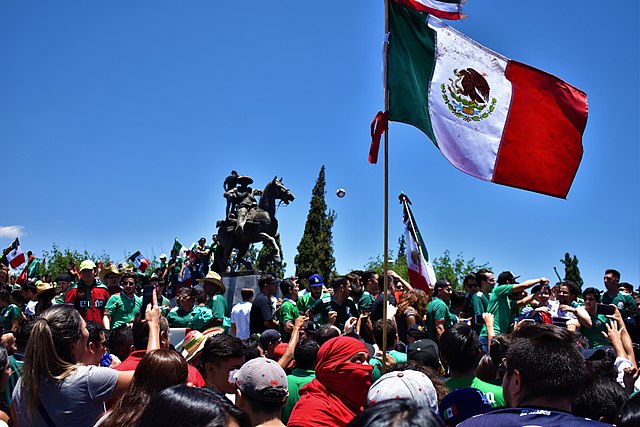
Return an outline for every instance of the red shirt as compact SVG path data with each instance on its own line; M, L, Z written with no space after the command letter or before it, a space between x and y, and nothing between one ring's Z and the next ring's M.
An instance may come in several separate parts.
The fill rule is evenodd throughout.
M86 321L94 321L102 325L105 307L110 295L107 287L101 282L95 280L91 286L87 286L83 281L79 280L72 287L65 296L65 303L74 306Z
M119 371L128 371L135 370L142 357L146 354L146 350L138 350L131 353L122 363L112 369ZM197 369L193 366L189 364L188 367L188 382L196 386L201 387L205 386L205 382L202 376Z

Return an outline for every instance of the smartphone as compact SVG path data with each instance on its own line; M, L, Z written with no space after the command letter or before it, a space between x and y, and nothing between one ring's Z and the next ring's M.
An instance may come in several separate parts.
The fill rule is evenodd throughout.
M152 296L155 289L153 285L145 285L143 288L143 297L142 301L141 312L144 313L148 304L152 304Z
M479 325L480 324L485 324L482 314L475 314L473 317L473 324Z
M615 312L615 307L609 305L603 304L597 304L596 313L596 314L600 315L613 315Z

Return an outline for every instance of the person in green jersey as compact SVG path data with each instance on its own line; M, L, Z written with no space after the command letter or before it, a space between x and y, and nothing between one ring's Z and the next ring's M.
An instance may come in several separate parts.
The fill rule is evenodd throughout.
M287 375L289 395L281 413L281 419L284 424L288 423L289 418L294 406L300 398L300 389L305 385L312 381L315 377L315 373L314 369L316 364L317 355L319 348L318 344L312 339L302 339L296 346L294 352L295 367L289 376Z
M602 304L613 304L619 309L624 319L634 316L636 313L636 306L634 298L630 295L620 292L619 287L620 274L617 270L611 269L606 269L604 277L604 283L607 290L602 294L601 299Z
M323 293L323 289L324 283L322 277L318 274L314 274L308 278L308 292L300 297L297 302L297 306L300 313L304 313L324 297L328 295ZM314 323L317 329L318 328L323 325L320 313L311 317L310 318Z
M299 287L295 282L290 279L285 279L280 282L280 289L283 297L283 301L277 314L279 318L279 325L282 341L283 342L288 343L291 337L291 333L293 329L296 320L300 315L297 305Z
M228 304L224 295L226 289L219 274L214 271L209 271L205 277L201 279L196 280L203 285L203 289L208 298L205 306L210 309L213 319L211 325L216 326L223 325L226 319L228 324L226 327L229 328L231 324L230 321Z
M111 296L107 302L104 315L103 322L105 329L110 330L129 323L133 320L134 316L139 313L142 303L142 298L135 295L136 283L135 275L131 273L126 273L122 275L121 283L122 285L122 291Z
M583 296L585 304L584 307L590 317L587 319L579 319L580 325L580 331L583 336L586 337L589 343L589 348L595 349L612 346L610 342L603 334L607 334L607 326L608 320L606 316L601 314L597 314L597 306L601 301L601 296L600 291L595 288L591 287L583 290Z
M493 314L495 335L509 332L512 321L512 309L513 301L520 299L524 296L523 291L528 288L537 284L545 285L549 285L549 281L546 277L541 277L537 279L531 279L521 283L516 282L519 276L515 276L511 271L503 271L498 277L498 285L494 288L489 297L489 304L487 308L487 312ZM479 338L484 352L488 352L488 342L486 326L483 327Z
M357 319L360 314L353 299L349 295L349 283L345 276L339 276L331 280L330 286L333 290L333 295L324 297L309 309L309 313L314 316L320 314L322 323L329 323L335 326L341 331L343 331L346 323L352 317Z
M179 306L172 308L167 316L167 320L170 327L179 328L185 328L196 329L202 331L208 326L212 318L211 310L203 306L196 306L195 291L193 288L181 288L176 299Z
M473 317L475 315L481 315L485 312L487 312L489 301L489 296L495 285L495 279L493 273L486 269L480 269L475 275L475 279L479 289L471 298L471 304L472 312L469 317ZM482 324L476 324L473 326L475 333L480 334L482 328Z
M20 324L25 318L20 307L23 303L22 292L19 290L14 290L10 292L4 288L0 293L0 304L3 308L0 314L2 318L5 332L12 332L15 334Z
M450 282L445 279L440 279L435 282L433 293L433 298L427 308L427 338L437 342L444 331L452 327L457 321L453 313L449 310L449 306L452 289Z
M502 387L482 381L476 377L475 372L482 355L481 343L473 330L465 323L457 323L442 334L439 345L440 353L449 368L450 378L444 382L449 391L453 391L462 388L475 388L483 392L493 407L505 406L505 401L503 395Z

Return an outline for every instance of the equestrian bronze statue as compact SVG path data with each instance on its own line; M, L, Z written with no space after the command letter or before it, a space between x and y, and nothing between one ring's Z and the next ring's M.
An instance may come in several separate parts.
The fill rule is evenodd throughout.
M296 198L282 183L276 176L265 187L262 191L251 188L253 181L249 176L238 176L237 181L237 186L226 186L224 195L230 208L226 219L217 222L219 244L215 256L217 269L221 272L229 271L230 267L229 260L233 249L237 249L236 262L242 264L249 270L253 269L251 263L244 258L251 243L261 242L272 249L273 261L281 262L280 252L276 242L276 238L278 234L278 222L275 216L276 212L276 201L281 201L287 205Z

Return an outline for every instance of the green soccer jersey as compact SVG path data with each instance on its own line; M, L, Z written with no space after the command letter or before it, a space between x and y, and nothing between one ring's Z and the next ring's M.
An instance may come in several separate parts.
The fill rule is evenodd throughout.
M293 324L299 316L299 311L297 306L294 301L289 299L285 299L280 307L278 313L280 329L281 336L283 342L289 342L291 336L290 332L285 331L285 324L290 320Z
M509 329L512 321L512 314L510 297L513 290L513 285L510 285L499 285L495 287L489 297L489 303L487 309L488 312L494 315L494 327L495 335L503 333L509 333ZM487 336L486 326L482 326L481 336Z
M303 314L324 297L329 295L324 293L318 299L314 299L311 293L307 291L307 293L299 297L298 302L297 300L297 305L299 312ZM317 327L322 326L321 319L321 314L312 314L311 319Z
M601 304L612 304L616 306L619 310L624 319L625 318L636 314L636 308L635 301L633 296L629 295L619 292L612 298L605 290L601 297Z
M134 295L130 298L120 292L111 296L107 302L105 309L105 315L109 315L112 330L118 327L131 322L136 314L140 312L142 303L142 298Z
M200 306L194 306L192 310L188 311L183 310L181 307L174 307L167 316L167 320L170 326L176 328L185 328L196 329L202 331L208 326L212 319L212 315L211 310L206 307Z
M595 315L591 317L592 327L590 328L583 326L580 329L581 334L586 337L589 343L589 347L593 349L611 346L610 341L602 335L603 331L606 335L607 331L606 326L608 319L603 315Z
M358 309L362 312L371 312L372 307L375 300L374 296L372 294L365 290L358 300Z
M206 307L210 309L212 313L213 319L224 319L225 317L229 317L229 311L227 302L225 297L220 294L216 294L210 298L207 302Z
M441 299L437 297L434 297L427 307L427 338L428 338L437 342L438 340L436 330L436 325L443 324L445 330L451 328L455 323L457 319L455 317L451 312L448 305Z
M335 301L332 296L325 296L310 309L313 315L321 314L321 324L325 324L328 323L329 313L334 311L338 314L334 325L342 331L347 320L352 317L359 317L359 312L354 301L349 297L340 304Z
M503 394L503 390L501 386L491 384L474 377L463 377L459 378L450 378L444 383L450 392L463 388L474 388L479 390L484 393L493 408L501 407L506 405Z
M480 315L486 312L488 307L489 301L488 297L482 292L478 292L471 297L471 301L472 313L470 313L470 317L474 315L480 314ZM480 334L482 328L482 324L477 324L473 326L473 327L477 334Z
M17 319L18 320L22 319L22 311L18 306L14 304L10 304L10 305L3 309L1 313L3 321L4 329L6 331L12 331L12 326L13 320Z

